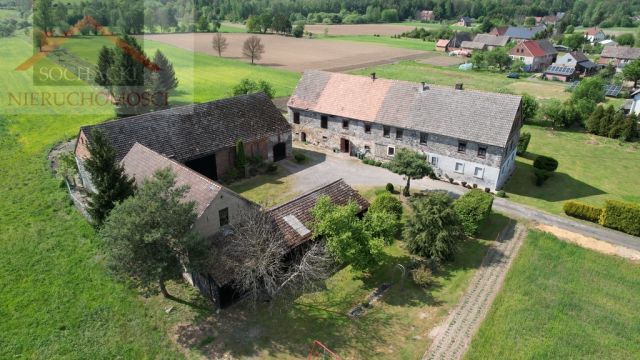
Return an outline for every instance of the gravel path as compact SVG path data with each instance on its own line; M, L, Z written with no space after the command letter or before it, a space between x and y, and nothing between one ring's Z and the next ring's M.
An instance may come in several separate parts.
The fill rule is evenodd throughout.
M497 294L525 236L526 232L525 228L512 221L502 232L497 242L488 251L481 266L477 271L466 292L456 307L441 327L431 346L425 354L422 359L459 359L463 357L475 333L482 322L494 299Z

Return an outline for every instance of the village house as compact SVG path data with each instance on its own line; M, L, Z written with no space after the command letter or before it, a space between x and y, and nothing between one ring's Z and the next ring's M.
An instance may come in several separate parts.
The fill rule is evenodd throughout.
M503 36L488 34L477 34L474 38L472 42L485 44L487 50L493 50L499 47L505 47L508 43L510 39L508 36Z
M587 29L584 34L585 38L591 43L594 43L599 42L605 40L606 36L606 35L603 30L596 28L598 27L593 27L588 29Z
M525 71L539 71L545 68L555 62L558 53L554 46L546 38L541 40L530 40L524 41L515 46L510 52L510 57L514 60L522 60L525 65Z
M464 16L463 15L455 25L465 27L471 27L473 24L473 19L469 17Z
M446 39L439 39L436 44L435 49L436 51L447 52L449 51L449 46L450 40Z
M433 11L431 10L421 10L423 11L418 11L416 17L419 21L430 22L428 21L433 21L435 20L435 16Z
M75 152L81 179L87 189L94 190L91 180L84 166L84 162L89 156L88 146L94 130L102 131L115 150L118 161L122 160L135 143L139 143L171 159L179 162L212 180L220 179L235 166L235 146L237 141L243 141L246 156L260 157L267 161L278 161L292 156L291 127L269 98L264 94L251 94L220 100L168 109L111 121L81 128L78 135Z
M585 54L579 51L572 51L558 58L555 64L561 66L565 66L574 67L578 75L587 76L594 75L597 71L601 67L591 61Z
M605 46L600 56L598 63L602 65L612 65L616 66L619 71L628 63L635 60L640 59L640 48L636 48L620 46Z
M497 27L494 27L490 30L489 35L500 36L504 36L509 28L509 26L501 26Z
M493 190L500 189L507 180L515 167L515 151L522 125L521 112L521 96L464 90L461 84L455 88L437 87L407 82L367 77L317 71L305 72L288 104L290 121L294 130L294 137L298 140L354 156L358 155L383 160L391 160L399 148L407 148L423 153L438 175L445 179L453 179Z
M520 42L527 40L531 40L535 38L540 32L546 31L546 27L542 25L532 27L520 27L510 26L503 35L508 36L512 40Z
M629 114L632 113L638 115L640 115L640 90L636 90L630 94L630 98L626 100L624 104L622 109L625 114ZM638 128L640 131L640 119L638 122Z
M367 211L369 204L360 194L341 179L320 186L283 204L264 210L273 221L273 224L289 246L289 255L310 243L313 239L313 233L309 226L313 220L312 210L320 197L327 196L334 205L343 206L351 202L357 205L361 214ZM192 284L198 288L203 295L210 299L218 307L223 308L231 304L239 295L232 286L232 272L224 262L216 262L208 272L189 273ZM213 249L221 249L228 233L218 233L217 235L208 239Z
M483 51L487 48L486 44L485 44L481 42L469 41L465 41L461 43L461 48L462 50L466 50L470 54L474 51Z
M462 43L465 41L471 41L472 37L470 33L466 32L456 32L449 41L448 48L449 51L459 49L461 49Z
M152 178L156 171L163 169L171 169L176 176L176 186L186 186L190 187L185 196L184 201L190 201L195 202L196 220L193 226L194 231L204 238L215 235L222 228L227 225L239 222L242 218L241 214L250 208L259 206L254 203L180 163L164 156L136 142L121 162L126 174L133 179L138 186L142 184L144 180Z

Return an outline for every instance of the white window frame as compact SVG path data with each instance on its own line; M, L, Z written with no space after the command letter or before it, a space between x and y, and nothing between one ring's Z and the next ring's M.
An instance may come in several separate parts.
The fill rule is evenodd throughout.
M387 156L391 156L391 157L395 156L396 150L395 146L387 146ZM390 153L390 149L393 149L393 154Z
M454 171L457 173L464 174L464 170L465 166L464 163L456 162L454 167ZM461 170L459 172L458 168L458 164L459 165L461 166Z
M481 179L483 179L485 169L482 167L475 167L474 172L474 177ZM480 174L478 176L478 170L480 170Z
M432 155L430 163L432 167L433 166L437 167L438 165L438 157L434 156L433 157Z

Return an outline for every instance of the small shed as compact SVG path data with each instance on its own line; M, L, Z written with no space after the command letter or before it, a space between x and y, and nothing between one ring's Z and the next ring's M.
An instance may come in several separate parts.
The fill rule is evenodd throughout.
M448 48L449 46L450 40L446 39L441 39L437 41L435 49L436 51L447 52L448 52Z

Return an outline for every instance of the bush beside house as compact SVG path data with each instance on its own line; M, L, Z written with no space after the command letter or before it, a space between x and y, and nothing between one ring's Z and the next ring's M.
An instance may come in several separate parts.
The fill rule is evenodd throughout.
M454 209L464 228L464 231L467 236L474 236L482 223L487 219L491 212L493 201L493 196L478 189L475 189L468 192L454 202Z
M564 211L567 215L581 219L593 222L598 223L600 219L602 213L602 209L589 205L574 201L568 201L564 203L563 208Z

